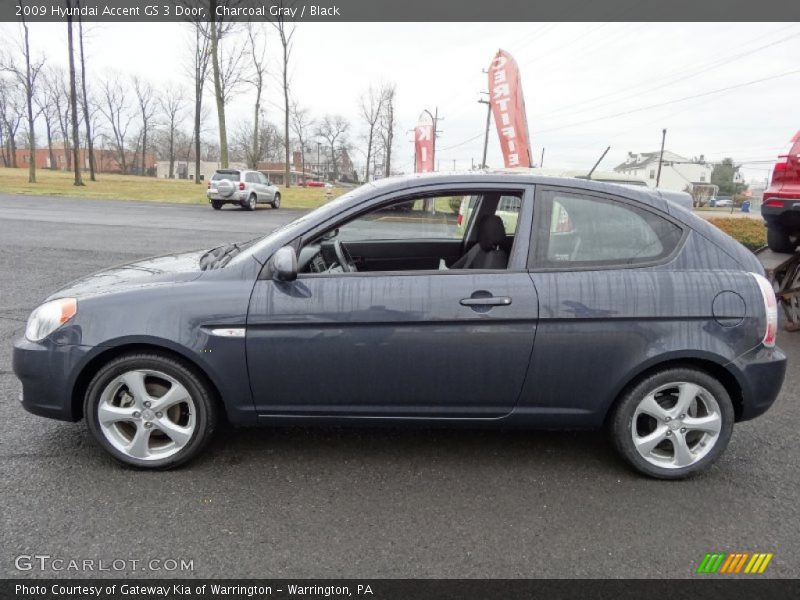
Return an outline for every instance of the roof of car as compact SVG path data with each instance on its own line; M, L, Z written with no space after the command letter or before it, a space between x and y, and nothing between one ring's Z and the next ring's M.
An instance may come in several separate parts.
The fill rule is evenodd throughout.
M633 184L627 181L602 181L561 174L554 176L536 169L488 169L484 170L420 173L390 177L371 182L374 187L389 190L411 189L418 186L436 184L483 182L490 183L520 183L571 187L624 196L661 210L669 212L667 199L659 190Z

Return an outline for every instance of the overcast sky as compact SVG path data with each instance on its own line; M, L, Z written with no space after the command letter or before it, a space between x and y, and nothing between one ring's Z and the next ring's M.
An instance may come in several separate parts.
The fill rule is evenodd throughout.
M467 168L481 157L486 107L476 102L488 85L484 71L499 47L514 55L521 69L534 157L546 148L544 167L590 168L608 144L613 147L599 169L610 170L630 152L657 151L663 127L668 129L667 149L688 157L702 154L714 161L729 155L744 163L746 178L767 178L773 160L800 126L798 102L800 95L800 24L688 24L616 23L318 24L298 24L291 69L292 95L315 114L340 113L353 122L354 160L361 161L357 100L371 83L394 81L398 92L399 129L395 151L397 168L413 169L412 129L421 110L438 108L441 117L437 156L442 169ZM104 77L109 70L148 78L159 88L184 86L189 94L191 83L185 68L190 52L186 24L91 24L87 50L91 77ZM66 27L62 24L31 24L32 48L53 63L66 65ZM248 89L234 100L229 113L229 132L250 115L253 94ZM281 122L281 92L277 79L272 79L267 92L267 119ZM502 164L496 132L492 129L489 140L489 165ZM275 33L266 25L270 55L277 57L279 46ZM19 25L3 24L1 33L17 37ZM216 119L209 97L207 127L213 127ZM279 64L273 59L269 67L276 76ZM187 113L186 130L192 128Z

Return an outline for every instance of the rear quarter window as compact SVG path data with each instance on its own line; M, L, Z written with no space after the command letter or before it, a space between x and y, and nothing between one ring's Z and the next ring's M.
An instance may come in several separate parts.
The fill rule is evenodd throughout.
M544 198L549 217L542 262L546 266L572 268L599 266L624 266L657 261L669 256L676 248L684 232L678 225L654 212L626 203L593 196L561 193L547 193Z

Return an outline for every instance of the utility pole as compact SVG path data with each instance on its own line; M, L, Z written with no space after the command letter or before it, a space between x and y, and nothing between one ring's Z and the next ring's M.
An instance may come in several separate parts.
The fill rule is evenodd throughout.
M488 145L488 141L491 119L491 104L488 100L480 99L479 98L478 103L487 105L487 112L485 128L485 132L483 150L483 154L481 166L482 169L486 169L488 164L486 164ZM483 94L489 94L486 92L480 92Z
M658 168L656 180L656 188L658 188L660 184L660 180L662 168L663 158L665 143L665 139L667 131L666 128L662 130L662 139L660 152L659 159Z

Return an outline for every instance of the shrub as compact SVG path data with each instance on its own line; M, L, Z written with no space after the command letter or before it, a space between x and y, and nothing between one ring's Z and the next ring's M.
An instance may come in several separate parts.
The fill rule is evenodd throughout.
M708 221L735 239L750 250L755 250L766 245L766 229L764 223L760 219L742 218L713 218Z

